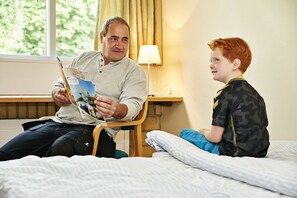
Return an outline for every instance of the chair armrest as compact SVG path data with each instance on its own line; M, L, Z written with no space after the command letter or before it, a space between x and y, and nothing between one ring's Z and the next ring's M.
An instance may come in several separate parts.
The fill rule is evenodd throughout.
M146 117L147 113L148 105L148 101L147 99L143 105L142 109L139 113L135 120L131 121L113 121L107 122L107 124L105 126L101 125L100 124L95 127L93 131L94 144L93 147L92 155L96 156L100 134L103 129L106 128L124 127L127 126L134 126L135 131L134 132L134 139L137 151L136 152L137 155L142 155L142 148L141 141L142 143L141 133L142 133L141 129L141 125L144 121Z
M122 121L115 121L107 122L107 125L104 126L99 124L98 126L97 124L93 131L94 144L93 147L92 155L95 156L96 156L100 134L104 128L113 128L117 127L134 126L141 125L143 121L141 120L136 120L132 121L126 121L128 122Z
M43 116L38 119L40 120L44 120L54 118L56 116Z

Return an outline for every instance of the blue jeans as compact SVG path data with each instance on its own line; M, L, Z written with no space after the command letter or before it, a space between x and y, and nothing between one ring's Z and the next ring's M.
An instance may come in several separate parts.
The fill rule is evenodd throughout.
M93 146L93 140L92 133L94 126L83 125L79 125L60 123L54 122L52 120L43 124L39 124L35 126L30 128L16 136L0 148L0 161L8 160L13 159L17 159L29 155L35 155L40 157L61 155L69 157L75 155L82 155L91 154Z
M182 129L181 134L180 132L180 137L190 142L195 145L199 148L203 150L207 151L211 153L218 154L220 154L219 149L219 144L214 143L210 142L205 138L203 134L202 134L197 131L189 129Z

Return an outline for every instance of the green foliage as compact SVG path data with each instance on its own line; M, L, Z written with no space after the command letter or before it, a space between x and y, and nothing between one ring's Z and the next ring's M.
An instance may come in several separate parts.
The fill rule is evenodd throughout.
M0 53L16 54L19 52L22 47L23 34L22 21L23 16L21 11L18 11L23 9L24 5L24 1L6 0L0 0L0 37L1 35L0 44Z
M94 1L86 0L66 0L57 0L57 36L56 43L57 41L57 54L65 56L74 56L83 51L88 50L93 50L93 46L95 31L96 20L95 15L96 10L93 9L96 8ZM71 23L68 22L71 21Z
M0 54L38 55L46 55L46 1L26 0L0 0ZM57 47L56 52L58 56L75 56L84 51L93 49L93 45L96 21L96 0L56 0L56 45Z
M26 53L25 54L29 52L30 55L46 55L46 9L45 0L41 3L37 1L26 1L26 3L24 3L23 12L23 18L24 22L23 31L23 44L25 48L20 50L26 50L24 51L19 51L18 53L22 54Z

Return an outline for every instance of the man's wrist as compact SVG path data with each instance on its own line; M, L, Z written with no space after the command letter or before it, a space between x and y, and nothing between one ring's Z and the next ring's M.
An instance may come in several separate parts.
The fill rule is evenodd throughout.
M56 88L53 89L51 93L52 98L55 99L55 97L54 97L56 92L61 88L56 87Z
M124 104L118 103L115 111L113 115L113 117L117 119L121 119L125 117L127 115L128 111L128 107Z

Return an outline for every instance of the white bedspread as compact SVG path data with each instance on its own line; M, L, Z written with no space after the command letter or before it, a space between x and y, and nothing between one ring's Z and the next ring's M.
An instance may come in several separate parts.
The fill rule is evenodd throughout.
M185 163L195 168L199 168L219 175L227 177L253 185L268 189L277 192L287 195L297 197L297 142L293 142L286 141L286 144L280 142L273 142L266 158L240 157L221 156L209 153L200 149L192 144L178 137L162 131L155 130L156 131L149 132L147 142L153 146L157 146L157 149L163 149L171 154L171 155Z
M155 153L153 158L147 158L141 157L116 159L100 158L89 156L74 156L70 158L58 156L57 157L41 158L34 156L30 156L15 160L0 162L0 198L42 198L51 197L56 198L113 197L163 197L173 198L200 197L277 197L296 196L296 189L291 186L296 186L296 168L293 170L291 166L296 164L296 155L283 155L284 164L275 159L281 153L273 152L270 158L264 160L263 164L254 159L250 162L244 158L240 159L235 159L233 164L231 158L218 156L201 151L189 143L177 137L161 131L154 131L149 133L152 139L169 151ZM276 166L281 166L286 168L286 170L278 173L273 173L269 170L271 166L266 160L275 163ZM271 189L271 183L263 188L255 186L265 181L274 180L276 175L282 177L273 182L273 187L278 190ZM253 185L247 184L253 181L259 179L260 176L260 181ZM260 168L246 168L253 163ZM225 172L218 167L229 167ZM237 177L248 178L237 182ZM285 189L284 196L277 192ZM296 152L297 144L292 144ZM278 146L284 150L281 142ZM214 174L205 170L214 170ZM259 174L257 173L258 169L263 171ZM201 164L201 168L194 168L200 166ZM222 174L222 177L216 174ZM229 179L230 176L235 179ZM241 165L241 161L245 162ZM292 174L287 175L288 172Z

